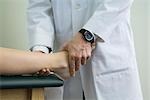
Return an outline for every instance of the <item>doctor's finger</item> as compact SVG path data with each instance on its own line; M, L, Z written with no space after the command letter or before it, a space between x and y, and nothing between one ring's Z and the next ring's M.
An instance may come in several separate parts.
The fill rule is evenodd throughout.
M46 71L46 68L42 69L38 72L38 75L45 75Z
M86 64L87 56L86 50L83 50L82 53L81 64L84 65Z
M87 58L88 59L91 57L92 49L93 48L88 48L87 50L86 48Z
M75 57L70 55L69 56L69 71L71 76L75 76Z
M54 73L52 72L50 72L52 71L48 68L46 68L46 69L45 75L49 75Z
M81 65L81 53L79 56L75 58L75 71L79 70L79 68Z

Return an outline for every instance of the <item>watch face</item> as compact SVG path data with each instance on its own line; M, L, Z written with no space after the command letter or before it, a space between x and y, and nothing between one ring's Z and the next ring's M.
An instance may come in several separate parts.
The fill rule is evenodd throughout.
M85 38L90 42L92 39L93 41L93 37L94 38L92 34L86 31L84 34L85 34Z

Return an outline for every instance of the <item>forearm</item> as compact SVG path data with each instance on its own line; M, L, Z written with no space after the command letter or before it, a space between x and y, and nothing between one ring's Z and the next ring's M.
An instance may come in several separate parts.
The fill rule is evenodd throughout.
M0 56L0 74L18 74L31 73L36 72L45 67L48 65L49 65L48 59L46 55L41 53L35 53L24 51L15 50L13 49L1 48L0 51L1 55Z
M57 59L59 55L53 54L47 54L32 52L22 51L11 49L4 48L0 48L0 74L16 74L14 75L18 74L33 73L38 71L44 68L50 68L51 70L52 66L54 67L57 66ZM62 55L65 56L65 55L66 54Z

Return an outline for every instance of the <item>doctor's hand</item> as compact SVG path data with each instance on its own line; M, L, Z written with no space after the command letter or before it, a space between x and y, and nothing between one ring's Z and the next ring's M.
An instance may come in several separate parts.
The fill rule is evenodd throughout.
M75 76L75 71L79 70L79 69L82 63L82 65L85 65L88 59L89 58L91 57L92 47L91 48L91 43L88 42L84 40L81 33L77 33L73 38L72 40L71 40L63 46L62 50L68 51L69 57L69 68L70 74L71 76Z

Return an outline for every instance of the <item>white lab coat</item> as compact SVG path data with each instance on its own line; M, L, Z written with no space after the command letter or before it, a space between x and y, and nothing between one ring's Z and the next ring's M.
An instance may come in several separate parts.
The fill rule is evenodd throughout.
M65 82L64 91L60 88L48 89L48 92L46 92L46 96L47 100L62 100L63 97L66 100L82 100L83 90L85 95L86 100L142 100L142 97L140 85L134 50L132 31L130 24L130 8L133 0L29 0L28 14L29 30L29 37L31 46L41 45L46 46L52 48L57 51L63 44L71 39L77 31L78 32L82 27L94 33L99 37L103 39L106 42L97 41L95 50L93 52L91 58L86 65L81 67L81 69L77 72L76 77L70 79ZM55 96L56 98L51 99Z

